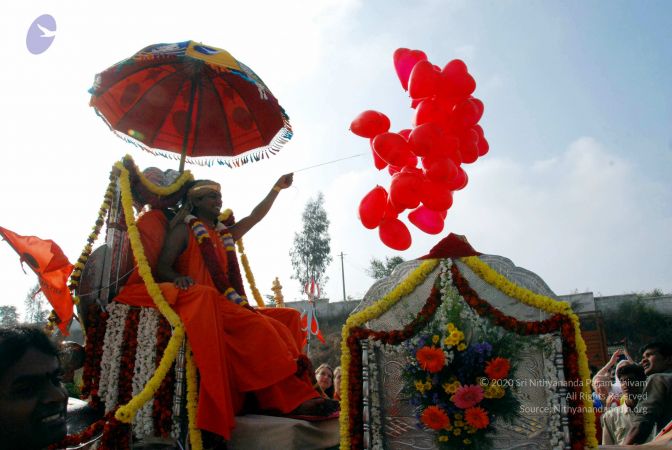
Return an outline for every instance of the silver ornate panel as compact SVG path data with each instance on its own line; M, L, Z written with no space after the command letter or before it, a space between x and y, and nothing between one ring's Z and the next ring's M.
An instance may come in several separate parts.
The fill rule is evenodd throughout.
M564 377L561 341L557 333L539 336L540 345L526 349L521 356L522 361L514 377L522 410L520 418L512 424L496 422L497 430L494 440L495 449L538 450L557 450L568 449L570 444L568 422L564 409L567 405L567 389L563 387ZM407 356L402 347L385 345L366 339L362 342L363 358L364 441L366 448L383 449L435 449L434 433L418 428L413 408L402 393L402 372ZM391 330L403 328L422 308L440 271L438 267L415 291L380 317L367 323L368 328L379 330ZM454 261L463 275L478 295L505 313L522 320L544 320L547 314L510 298L483 281L461 262ZM484 255L480 258L498 272L517 284L533 291L554 298L558 298L540 277L532 272L516 266L507 258L491 255ZM374 284L355 311L363 310L388 293L423 262L415 260L403 263L395 269L391 276ZM485 320L473 315L472 320Z

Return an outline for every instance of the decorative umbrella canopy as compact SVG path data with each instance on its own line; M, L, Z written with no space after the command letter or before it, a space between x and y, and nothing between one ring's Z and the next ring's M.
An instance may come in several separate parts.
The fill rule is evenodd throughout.
M289 118L265 84L253 71L224 50L189 41L179 43L151 45L97 75L91 91L91 105L117 135L154 154L181 159L179 171L183 170L184 161L206 165L216 162L231 167L262 159L278 151L292 136Z

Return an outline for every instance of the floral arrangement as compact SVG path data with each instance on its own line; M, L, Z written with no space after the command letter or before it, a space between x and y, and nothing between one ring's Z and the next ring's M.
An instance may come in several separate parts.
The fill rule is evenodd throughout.
M404 343L410 359L404 370L404 391L415 408L419 427L434 430L439 449L486 449L492 446L490 437L494 429L493 423L495 418L511 422L519 414L520 404L512 391L514 384L509 381L516 368L517 356L523 343L513 334L496 330L493 326L485 324L477 331L469 329L469 323L463 320L463 309L457 292L453 287L449 270L442 270L441 278L443 302L425 329ZM465 335L465 331L472 335L470 339Z
M578 320L567 304L535 293L516 285L497 273L479 258L461 258L460 261L467 265L474 273L499 290L522 302L551 314L546 320L527 322L505 314L478 296L460 272L457 264L449 264L450 283L468 306L465 310L475 316L487 318L490 325L495 325L520 336L534 336L557 332L562 336L562 346L564 379L574 382L568 387L569 427L572 449L597 448L593 409L585 409L583 392L590 385L585 382L587 366L586 349L578 327ZM435 285L420 312L403 329L387 331L377 331L365 327L365 322L380 317L405 296L413 292L435 269L440 260L427 259L388 294L364 310L350 317L343 329L341 365L343 369L341 384L342 399L340 420L341 450L362 448L364 439L362 342L367 339L375 344L400 345L424 331L441 305L449 286L443 281L441 290ZM514 373L516 359L510 355L495 355L509 360L509 373ZM455 329L465 335L465 346L469 333L456 322L452 322ZM456 448L482 448L472 443L454 446ZM431 422L435 409L430 409L425 420ZM491 342L484 333L485 341L492 345L498 338ZM463 414L459 420L469 425ZM461 351L454 347L453 356ZM444 323L446 333L449 320ZM478 419L472 416L472 422L476 423ZM466 434L473 437L476 433L468 434L469 428ZM443 278L447 276L444 269Z

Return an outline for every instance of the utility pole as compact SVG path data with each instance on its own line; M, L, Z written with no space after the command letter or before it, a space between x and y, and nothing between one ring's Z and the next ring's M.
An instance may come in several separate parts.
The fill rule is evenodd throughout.
M344 268L343 259L345 255L342 251L339 256L340 256L341 260L342 276L342 281L343 297L343 301L346 301L346 294L344 276Z

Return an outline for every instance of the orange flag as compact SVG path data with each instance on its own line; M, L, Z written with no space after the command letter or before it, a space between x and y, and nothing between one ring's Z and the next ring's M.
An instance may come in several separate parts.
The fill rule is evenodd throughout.
M45 240L32 236L22 236L0 226L0 234L19 255L21 263L26 262L37 275L42 292L51 304L59 320L58 326L64 336L68 335L68 328L73 315L73 301L66 283L73 269L73 265L68 260L58 245L51 240Z

